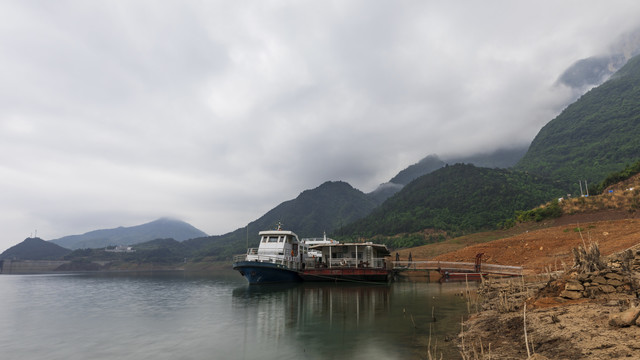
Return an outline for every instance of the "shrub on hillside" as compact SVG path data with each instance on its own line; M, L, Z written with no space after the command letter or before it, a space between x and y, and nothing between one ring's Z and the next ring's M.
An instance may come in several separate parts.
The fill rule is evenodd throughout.
M519 222L523 222L534 221L538 222L547 219L556 218L562 216L563 213L558 201L556 200L541 207L536 208L531 210L523 211L516 211L516 220Z

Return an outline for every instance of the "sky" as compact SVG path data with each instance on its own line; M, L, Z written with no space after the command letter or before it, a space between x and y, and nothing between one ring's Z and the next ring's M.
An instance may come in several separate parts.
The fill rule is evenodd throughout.
M214 236L245 226L277 205L327 181L345 181L363 192L370 192L408 166L431 154L457 156L525 145L576 96L573 90L557 84L558 77L577 60L609 51L613 41L640 25L640 1L374 1L268 1L53 1L4 0L0 6L0 252L33 235L48 240L98 229L137 225L167 216L183 220Z

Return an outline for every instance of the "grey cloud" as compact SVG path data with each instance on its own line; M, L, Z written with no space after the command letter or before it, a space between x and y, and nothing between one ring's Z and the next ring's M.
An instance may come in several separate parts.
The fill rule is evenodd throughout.
M344 180L367 193L428 154L460 155L525 144L575 96L565 87L553 86L559 76L577 60L620 49L628 50L635 37L619 35L636 28L640 5L625 3L585 3L529 2L426 2L344 1L281 3L276 1L159 3L151 1L119 2L0 2L0 133L0 213L6 221L0 247L10 247L35 229L46 239L102 228L134 225L167 215L186 220L210 234L220 234L244 225L278 204L328 180ZM618 35L623 41L613 46Z

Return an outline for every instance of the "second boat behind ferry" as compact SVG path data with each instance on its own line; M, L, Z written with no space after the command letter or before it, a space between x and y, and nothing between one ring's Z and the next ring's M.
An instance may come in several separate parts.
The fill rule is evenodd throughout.
M392 278L391 264L385 260L391 254L385 245L368 242L364 243L327 243L310 246L308 252L317 251L322 255L315 261L307 260L306 266L301 269L300 275L304 281L339 281L362 282L389 282Z

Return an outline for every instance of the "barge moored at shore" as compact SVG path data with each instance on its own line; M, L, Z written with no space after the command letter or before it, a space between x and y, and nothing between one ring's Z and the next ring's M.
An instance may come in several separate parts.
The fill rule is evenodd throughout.
M389 282L392 278L392 273L391 262L387 261L386 257L390 256L390 252L385 245L369 243L354 243L320 244L309 247L309 251L314 250L319 252L323 255L314 261L307 260L306 266L299 271L299 274L304 281L344 281L367 282Z

